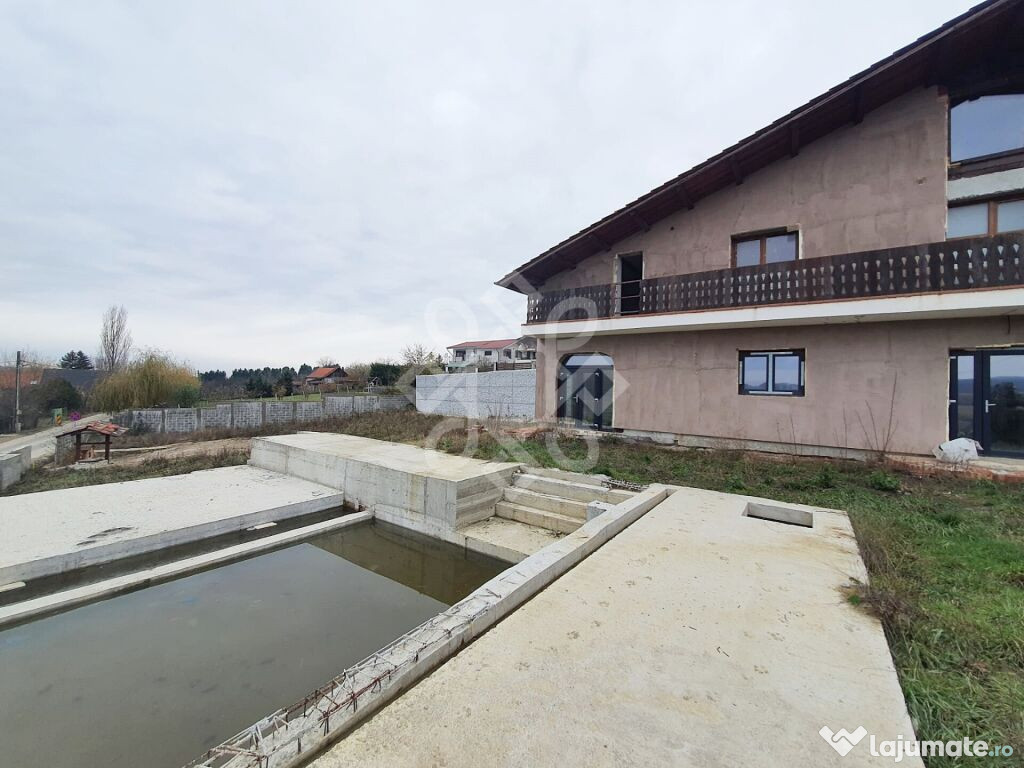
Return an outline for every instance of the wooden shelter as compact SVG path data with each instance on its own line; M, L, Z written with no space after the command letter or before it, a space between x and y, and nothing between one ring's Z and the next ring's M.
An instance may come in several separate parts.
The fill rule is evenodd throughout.
M127 433L127 428L108 422L92 422L76 427L62 433L60 437L68 437L73 435L75 439L75 446L74 463L94 457L94 451L97 446L102 444L104 449L104 460L110 461L111 438ZM101 436L102 441L94 439L83 440L85 434Z

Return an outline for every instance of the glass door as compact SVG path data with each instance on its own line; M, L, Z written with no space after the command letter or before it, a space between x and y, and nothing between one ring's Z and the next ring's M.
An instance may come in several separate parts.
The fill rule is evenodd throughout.
M979 353L987 359L984 366L985 382L984 402L979 404L983 410L984 432L985 439L982 443L990 453L998 455L1024 456L1024 350Z
M950 389L949 410L950 438L967 437L978 441L987 455L1024 457L1024 349L1009 350L986 350L955 352L950 356Z

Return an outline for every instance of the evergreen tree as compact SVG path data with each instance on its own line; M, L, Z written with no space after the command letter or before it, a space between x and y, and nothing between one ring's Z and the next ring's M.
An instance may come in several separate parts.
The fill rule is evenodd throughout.
M82 351L70 350L62 356L59 362L59 367L66 369L91 369L94 367L92 362L88 356Z

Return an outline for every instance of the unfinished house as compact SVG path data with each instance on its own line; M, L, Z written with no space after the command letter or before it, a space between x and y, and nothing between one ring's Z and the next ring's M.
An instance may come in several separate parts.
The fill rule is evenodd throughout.
M974 437L990 455L1024 456L1024 63L1024 1L996 0L975 8L523 264L497 283L529 296L525 333L538 338L537 417L682 444L843 455L880 451L926 454L949 437Z

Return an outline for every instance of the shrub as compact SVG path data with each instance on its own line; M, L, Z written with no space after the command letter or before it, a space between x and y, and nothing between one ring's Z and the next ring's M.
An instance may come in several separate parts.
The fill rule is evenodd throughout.
M176 361L167 354L156 351L148 351L120 371L113 373L97 384L92 393L90 401L93 408L97 410L110 411L166 405L194 405L200 398L200 383L195 373L187 366Z
M199 386L182 386L176 391L170 403L181 407L193 407L201 400L201 394Z
M876 490L888 492L896 492L900 490L901 486L899 478L892 474L881 470L875 470L867 478L868 485Z
M64 408L69 411L81 409L85 403L79 391L68 382L60 379L55 379L39 384L30 391L27 406L43 415L55 409Z

